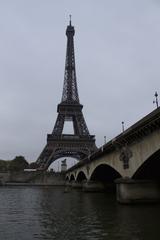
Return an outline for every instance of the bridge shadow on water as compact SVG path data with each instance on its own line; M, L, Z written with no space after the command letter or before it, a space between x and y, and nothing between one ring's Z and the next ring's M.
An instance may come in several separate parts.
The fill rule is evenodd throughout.
M114 194L102 193L83 193L79 191L72 190L69 194L63 194L62 189L51 190L47 188L43 190L41 202L41 206L42 208L39 217L40 217L43 231L42 235L44 240L46 236L47 236L53 239L66 239L70 240L75 239L80 240L84 239L88 240L95 239L95 240L118 239L129 240L127 239L135 240L135 239L139 240L143 239L147 240L152 239L154 240L158 231L158 223L157 221L159 217L157 211L160 211L160 206L145 206L124 206L117 204ZM153 227L151 224L152 220L156 222ZM56 199L59 201L51 201L51 198ZM155 214L153 219L149 218Z
M80 191L73 190L65 195L64 188L58 187L8 187L6 188L0 188L1 192L0 203L0 239L11 240L22 239L20 240L36 239L43 240L47 239L72 240L107 240L105 239L114 240L129 240L127 239L135 240L156 240L160 238L160 234L158 226L159 222L160 205L124 206L117 203L114 195L106 193L84 193Z

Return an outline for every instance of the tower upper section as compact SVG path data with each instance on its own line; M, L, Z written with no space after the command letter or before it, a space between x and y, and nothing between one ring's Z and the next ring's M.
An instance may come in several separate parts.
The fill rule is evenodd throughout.
M72 104L79 104L79 99L77 86L76 75L75 61L74 46L74 36L75 32L74 28L71 23L71 18L66 30L67 42L66 56L65 67L64 82L62 98L61 103Z

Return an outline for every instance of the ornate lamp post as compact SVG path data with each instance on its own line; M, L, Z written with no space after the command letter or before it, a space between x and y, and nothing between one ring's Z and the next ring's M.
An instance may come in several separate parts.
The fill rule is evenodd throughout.
M158 98L158 94L156 90L154 97L155 95L155 100L152 102L155 103L157 108L159 107Z
M124 121L120 122L122 123L122 132L124 132Z

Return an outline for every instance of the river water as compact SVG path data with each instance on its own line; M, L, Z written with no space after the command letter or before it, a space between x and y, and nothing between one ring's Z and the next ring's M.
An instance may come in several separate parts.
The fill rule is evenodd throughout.
M115 199L115 195L104 193L84 193L74 190L68 193L64 193L64 189L55 187L0 187L0 240L30 240L34 239L43 240L41 239L48 240L54 239L59 240L160 240L160 205L156 204L150 205L135 205L131 206L118 204Z

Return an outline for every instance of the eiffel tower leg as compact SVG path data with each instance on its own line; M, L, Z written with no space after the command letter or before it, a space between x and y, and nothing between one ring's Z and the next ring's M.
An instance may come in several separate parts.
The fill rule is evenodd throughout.
M48 156L49 158L50 152L50 151L48 147L48 143L44 148L37 160L36 163L38 164L39 168L39 169L43 169L46 163Z
M57 117L57 119L53 130L52 134L57 135L61 135L63 131L64 124L65 118L64 114L59 113Z
M85 136L83 135L88 136L89 136L89 130L88 129L83 115L81 111L77 116L76 114L76 124L78 127L79 135Z
M47 170L49 166L52 162L53 161L52 159L55 153L55 151L57 147L52 147L47 144L40 155L37 161L36 161L39 167L39 169L43 170Z

